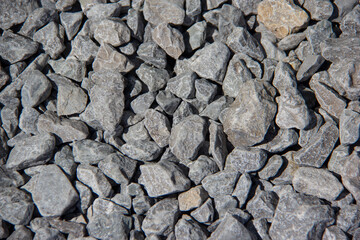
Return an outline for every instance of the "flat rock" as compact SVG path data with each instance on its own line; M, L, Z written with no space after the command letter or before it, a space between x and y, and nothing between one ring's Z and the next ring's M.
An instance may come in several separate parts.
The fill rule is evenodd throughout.
M205 21L201 21L192 25L186 32L185 35L185 39L186 51L193 51L199 48L204 44L206 36L206 23Z
M113 47L107 43L103 43L100 47L95 59L93 63L93 70L98 72L103 70L116 71L123 73L126 73L132 70L134 67L133 63L124 55L119 52Z
M297 33L291 34L280 40L277 45L279 49L284 51L294 49L305 39L306 35L305 33L301 32L302 33Z
M359 55L360 49L360 39L357 37L344 37L342 38L331 38L327 39L320 44L321 51L321 55L327 60L331 62L340 61L338 60L347 59L354 59L355 61L359 61L360 59Z
M342 35L353 36L359 36L360 28L359 30L360 24L359 20L360 14L360 8L358 5L342 19L340 27L342 31Z
M259 190L251 200L247 203L246 208L249 212L255 219L262 218L268 219L272 219L274 215L278 201L278 197L276 193L271 191L265 191Z
M165 68L167 64L166 53L163 49L159 47L156 43L152 42L144 42L138 47L137 51L138 57L146 63L154 66L158 68Z
M250 176L248 173L245 173L241 175L237 182L234 191L230 194L238 199L240 208L241 207L243 207L247 200L250 193L251 188L253 184Z
M22 188L24 188L31 193L34 202L41 215L45 217L52 216L60 216L67 212L78 200L79 196L78 194L67 177L57 165L50 164L52 165L41 166L41 172L32 177L30 181Z
M195 82L197 82L197 75L193 72L185 72L179 74L168 81L166 89L178 97L184 99L190 99L194 98L195 94Z
M175 235L176 239L183 240L190 239L194 239L203 240L207 239L206 234L199 224L190 217L186 215L185 215L176 223L175 228Z
M338 179L331 173L325 170L308 167L301 167L294 173L293 183L294 189L299 192L304 194L311 195L331 201L336 199L344 189L342 185Z
M331 22L326 20L322 20L316 24L308 27L305 32L306 33L306 37L310 46L311 53L316 55L320 55L321 53L321 43L330 38L335 37L335 33L333 31L332 24Z
M131 32L124 22L123 22L118 18L108 18L110 19L105 19L100 21L100 22L96 27L95 31L94 32L94 37L100 44L107 43L114 47L117 47L121 45L129 42L131 38Z
M202 223L208 225L212 223L213 222L215 213L213 203L211 198L208 198L205 203L204 203L199 207L195 210L191 212L191 216L197 221L200 223Z
M270 178L275 177L280 170L284 163L284 159L280 156L279 155L275 155L270 158L269 159L264 168L259 172L258 173L259 177L262 179L268 180Z
M360 175L360 167L359 160L360 158L357 152L353 152L346 160L344 163L343 167L341 170L340 174L342 178L342 182L344 186L353 196L356 201L359 201L360 197L360 189L358 183Z
M159 147L164 147L168 145L170 136L170 123L167 117L163 114L155 110L150 109L146 111L144 124L150 135L153 140L157 143Z
M345 240L349 239L348 237L339 227L335 226L331 226L327 228L326 228L322 237L323 240L337 239L341 240Z
M49 63L54 71L58 74L71 79L77 82L81 82L85 77L86 73L86 66L84 62L80 61L73 57L69 57L65 59L61 58L57 60L49 60L48 64ZM49 73L48 76L50 75Z
M241 148L237 147L227 156L225 169L229 169L238 171L241 173L250 172L254 172L260 170L265 164L267 160L267 155L265 151L261 149L247 148Z
M355 143L359 140L360 136L360 113L353 111L349 109L344 109L340 117L339 126L339 132L340 140L341 144L346 145L350 145Z
M121 146L120 151L125 155L135 160L142 161L152 161L158 158L162 152L162 148L159 147L156 143L152 141L142 140L143 141L138 141L128 142Z
M172 152L177 158L182 159L188 159L192 160L197 157L198 152L205 140L205 135L207 131L206 126L206 122L203 118L198 115L191 115L183 120L172 129L169 141L169 145Z
M19 122L19 128L26 133L31 134L36 134L38 133L37 126L37 121L40 114L38 111L33 108L23 108L23 109L20 115Z
M303 6L304 8L310 12L310 15L311 19L319 21L321 20L325 20L329 19L332 15L334 10L334 6L333 5L330 1L326 0L322 0L318 1L314 0L306 0Z
M322 56L318 55L310 55L305 58L298 71L296 77L298 81L304 81L308 80L311 76L313 76L315 72L317 72L320 67L321 67L325 60Z
M292 0L266 0L259 3L258 8L258 21L262 23L271 31L276 35L276 37L281 39L292 33L296 32L305 27L306 27L310 19L307 13L293 2Z
M153 25L157 25L163 23L170 23L176 25L182 25L184 21L185 16L185 12L183 7L184 5L184 0L174 0L170 1L162 0L145 0L143 10L145 20L153 24Z
M17 24L19 24L23 23L30 14L34 10L39 7L38 2L34 0L19 0L21 1L16 1L6 2L8 1L1 2L0 9L0 28L4 29L8 29Z
M182 54L185 50L185 45L184 41L183 36L180 31L176 29L171 27L167 24L166 23L162 23L153 29L152 34L152 38L154 41L156 43L170 56L175 59L178 59Z
M72 145L73 149L74 161L79 163L88 164L97 164L101 161L105 159L108 155L115 153L114 149L111 145L104 143L99 142L88 139L83 139L85 140L75 141Z
M143 185L147 192L150 197L157 197L185 191L190 188L190 181L182 171L176 164L169 162L160 162L158 163L150 163L142 165L140 167L141 174L139 179L139 183Z
M41 135L36 135L23 140L16 144L14 148L11 151L8 158L6 163L6 167L12 169L19 170L34 166L41 165L47 162L51 159L53 155L53 151L55 147L55 139L52 135L48 134L39 134Z
M24 84L21 90L21 98L22 106L25 107L35 107L45 100L45 99L49 97L51 90L52 87L50 82L45 75L43 75L40 71L36 70L34 70L27 73L28 78L27 79Z
M269 152L274 153L281 152L292 146L296 145L298 142L299 137L297 133L294 129L280 129L277 133L277 135L269 141L263 144L255 146L256 148L263 149Z
M236 171L228 170L227 171L223 171L209 175L203 179L201 183L202 183L203 188L208 192L209 196L215 198L213 197L224 195L230 195L233 191L235 187L235 185L239 177L240 173Z

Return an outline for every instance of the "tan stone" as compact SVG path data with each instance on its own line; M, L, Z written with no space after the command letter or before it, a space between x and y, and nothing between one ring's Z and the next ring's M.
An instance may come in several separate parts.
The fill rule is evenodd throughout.
M194 209L198 207L208 198L208 194L207 193L203 188L202 186L196 186L187 191L182 193L178 196L179 208L182 211L188 211Z
M271 31L275 34L277 38L281 39L285 37L290 34L298 31L306 26L310 19L307 13L302 9L298 6L294 4L293 0L266 0L259 3L258 8L258 21L262 23Z
M174 28L172 28L169 24L163 23L164 24L160 24L155 28L154 29L152 33L152 37L155 43L159 45L167 54L173 58L178 59L180 56L185 50L185 46L183 37L180 31Z

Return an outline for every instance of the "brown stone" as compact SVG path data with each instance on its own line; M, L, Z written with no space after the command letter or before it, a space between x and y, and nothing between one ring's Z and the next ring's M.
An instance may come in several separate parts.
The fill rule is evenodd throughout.
M271 31L276 35L276 37L281 39L285 37L290 34L298 31L306 26L310 19L307 13L298 6L294 4L293 0L266 0L259 3L258 8L258 21L262 23Z
M182 193L178 196L179 208L182 211L188 211L194 209L198 207L208 198L208 194L207 193L203 188L202 186L197 186L192 188L187 191Z

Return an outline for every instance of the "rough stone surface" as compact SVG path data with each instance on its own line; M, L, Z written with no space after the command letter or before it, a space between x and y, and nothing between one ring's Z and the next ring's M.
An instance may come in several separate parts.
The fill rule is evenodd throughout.
M73 148L74 161L79 163L90 164L97 164L101 161L103 160L109 155L115 152L114 148L110 145L104 143L98 142L88 139L83 139L85 140L75 141L72 146Z
M163 147L167 146L169 142L170 132L170 123L167 117L161 113L157 111L148 109L145 114L145 119L144 124L149 133L153 140L157 143L159 147Z
M238 171L241 173L258 171L259 170L264 166L267 160L267 155L265 151L260 149L244 148L236 148L227 156L226 161L226 165L225 169L230 169Z
M16 1L6 2L8 1L1 2L0 9L1 9L0 14L1 18L0 19L0 27L4 29L8 29L17 24L23 23L26 19L30 13L38 7L38 2L33 0L30 1L26 0L19 0L21 1Z
M239 177L240 173L236 171L232 171L228 170L227 171L223 171L210 175L206 177L202 180L202 184L204 188L208 193L210 197L214 197L224 195L228 195L232 193L235 187L235 185Z
M156 43L170 56L176 59L178 59L180 56L185 50L185 45L184 41L183 36L180 31L176 29L171 27L167 24L159 24L152 32L152 37L155 43Z
M94 32L94 38L100 43L107 43L113 46L113 47L117 47L130 41L131 35L130 29L122 21L115 18L108 18L110 19L105 19L100 22L97 26Z
M170 1L162 0L159 1L155 0L145 0L144 3L144 18L149 22L155 25L162 23L170 23L175 25L179 25L183 24L185 16L185 12L183 7L185 0L174 0Z
M42 102L50 95L51 91L51 84L47 77L37 70L28 73L29 78L26 80L21 90L21 102L23 107L34 107L38 105Z
M355 143L359 140L360 136L360 113L353 111L349 109L344 109L340 117L339 124L339 135L341 144L346 145L350 145Z
M179 195L178 199L179 205L179 210L182 211L188 211L199 207L208 197L207 193L206 192L201 186L197 186L197 187L192 188L187 191L180 194Z
M117 71L122 73L126 73L130 71L134 68L134 66L128 58L124 55L118 52L115 48L110 45L106 43L103 43L100 47L95 59L93 63L93 67L94 71L100 71L104 70Z

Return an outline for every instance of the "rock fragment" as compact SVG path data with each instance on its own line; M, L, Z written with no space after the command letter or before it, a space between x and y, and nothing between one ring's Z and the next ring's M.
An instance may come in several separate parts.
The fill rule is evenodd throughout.
M185 1L183 0L176 1L156 0L144 0L144 6L143 11L145 20L146 20L154 25L157 25L163 23L170 23L175 25L179 25L183 24L185 16L185 12L183 6Z
M107 43L114 47L117 47L121 45L129 42L131 37L131 32L129 28L120 19L116 18L111 18L107 19L103 19L97 26L94 32L94 37L100 44Z
M156 43L170 56L176 59L178 59L180 56L185 50L185 45L184 41L183 36L180 31L176 29L171 27L167 24L159 24L152 32L152 37L155 43Z

